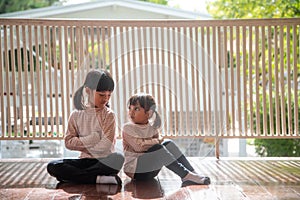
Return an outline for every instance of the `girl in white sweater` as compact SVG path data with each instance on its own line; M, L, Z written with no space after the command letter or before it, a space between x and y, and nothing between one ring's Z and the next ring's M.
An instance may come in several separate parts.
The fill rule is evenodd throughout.
M65 145L68 149L82 152L81 153L79 159L68 159L56 160L48 163L47 168L49 174L57 178L57 180L65 182L88 183L121 184L121 180L117 175L122 167L123 166L124 158L122 154L115 152L114 148L116 139L115 131L116 127L115 114L108 106L108 102L114 89L114 82L110 74L105 70L91 70L87 75L84 83L76 92L74 96L74 105L76 109L73 111L69 117L67 130L65 136ZM88 97L86 103L83 93L85 91Z
M124 172L133 179L138 180L144 180L151 179L157 176L162 167L165 166L176 174L182 178L182 186L193 185L195 184L206 185L210 184L210 178L208 177L197 174L192 166L173 141L160 139L158 129L161 125L161 119L156 110L156 104L154 98L148 94L135 94L128 100L129 115L130 121L123 125L122 130L123 146L125 157ZM150 124L149 119L153 117L155 114L155 119L153 124Z

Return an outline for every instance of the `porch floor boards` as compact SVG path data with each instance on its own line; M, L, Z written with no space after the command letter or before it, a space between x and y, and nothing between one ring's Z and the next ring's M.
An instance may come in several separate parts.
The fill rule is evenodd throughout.
M208 186L193 186L181 187L181 180L174 174L164 167L156 179L146 182L139 182L131 181L123 172L119 172L123 182L122 186L93 184L89 185L65 183L61 184L48 174L46 170L47 162L54 159L39 158L35 159L0 159L0 200L9 200L13 199L20 200L24 199L29 200L44 199L58 200L67 199L73 200L114 199L157 199L200 200L222 200L259 199L270 200L277 199L300 199L300 158L224 158L218 159L209 157L205 158L195 157L188 158L197 171L209 176L212 183Z

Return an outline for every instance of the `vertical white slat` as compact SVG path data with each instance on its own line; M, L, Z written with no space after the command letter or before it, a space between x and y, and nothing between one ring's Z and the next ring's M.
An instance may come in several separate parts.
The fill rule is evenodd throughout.
M184 75L184 79L182 79L186 82L183 84L182 97L186 97L180 100L185 102L185 105L181 108L184 112L185 109L184 117L185 125L184 130L185 128L184 136L188 136L191 129L190 128L190 121L189 98L189 91L188 87L189 83L188 81L189 77L188 72L188 64L187 60L188 56L187 52L188 44L188 27L183 27L183 35L184 37L182 43L183 41L183 57L180 59L184 60L182 61L183 65L182 64L183 68L182 72Z
M79 72L81 69L82 55L81 57L82 51L81 47L80 49L81 43L81 39L82 39L81 35L82 27L80 26L76 26L74 29L74 42L75 40L74 49L74 59L76 59L76 69L74 75L75 75L74 84L74 91L75 93L78 88L78 84L82 82L81 79L81 75L80 77Z
M261 135L266 136L267 134L267 111L266 106L267 108L266 95L266 88L267 90L266 81L266 65L265 58L266 60L265 51L265 26L261 26L261 60L262 66L261 64L262 72L262 84L261 84L263 99L262 98L263 116L263 134Z
M90 36L90 44L91 48L90 50L91 52L90 51L91 59L91 66L92 68L96 68L97 67L95 61L95 46L94 31L94 26L91 26L90 28L90 32L88 33Z
M101 67L100 63L101 61L101 57L102 53L101 55L102 47L101 49L102 45L102 37L100 40L101 34L101 29L102 31L101 27L98 26L94 28L96 28L96 40L97 54L97 58L98 62L97 67Z
M286 71L287 77L286 76L287 86L287 120L288 122L287 127L287 131L286 136L288 136L292 135L293 131L292 118L292 102L291 97L292 99L291 92L291 70L291 58L290 53L287 53L286 55L286 59L287 73ZM290 37L290 33L291 29L289 25L287 25L286 28L286 52L292 52L291 50ZM286 116L285 117L286 119Z
M214 121L213 122L214 130L212 133L215 135L213 136L217 136L220 130L219 129L219 125L220 119L219 121L218 105L217 101L218 95L218 80L217 75L218 71L217 54L216 56L217 49L216 44L217 34L216 32L217 30L215 26L213 26L212 29L212 61L211 65L212 73L211 77L213 77L213 81L212 82L213 88L211 92L213 95L212 94L213 100L213 117Z
M26 120L25 118L26 124L26 129L27 131L26 136L24 132L24 137L27 138L29 137L29 128L30 130L29 122L30 118L29 117L29 95L28 88L29 82L28 77L29 79L28 72L28 63L29 65L28 59L28 55L27 51L28 50L23 50L24 68L24 81L25 97L25 101L26 107L25 105L26 111ZM25 49L27 49L27 45L28 39L27 40L28 25L24 25L23 27L22 25L22 39L23 47L25 47Z
M116 68L112 68L111 74L115 77L115 82L118 82L120 79L119 71L118 66L119 61L118 56L118 47L119 49L118 40L118 34L120 34L120 27L112 27L113 33L112 32L113 36L112 35L114 46L114 55L113 60L115 60L114 65L112 65ZM122 116L123 114L123 119L125 115L122 111L120 103L116 102L116 107L117 113ZM122 89L123 88L116 87L115 89L117 94L120 94L120 92Z
M247 118L248 112L248 95L247 84L249 84L248 80L247 79L247 41L246 31L247 27L246 26L242 26L242 67L243 71L242 73L243 91L243 102L244 106L242 118L244 119L243 122L244 126L243 130L243 136L248 136L249 132L248 123L248 116Z
M46 133L46 137L51 137L51 134L49 134L48 126L48 122L47 99L47 85L52 84L48 82L47 83L46 68L47 67L48 67L48 74L49 72L49 68L50 66L46 66L45 47L46 44L49 45L46 43L45 45L45 27L43 26L42 25L40 30L41 46L41 54L40 52L41 60L42 79L41 81L43 82L41 84L43 92L41 93L43 94L41 98L43 101L43 112L42 116L44 120L44 125L43 125L45 133Z
M90 30L90 26L84 26L84 31L83 33L85 37L84 38L85 43L83 45L85 46L83 47L84 53L84 58L83 67L85 67L85 74L83 78L84 78L85 81L85 77L89 70L92 68L95 68L95 66L93 66L91 67L91 60L90 55L91 53L89 51L90 33L89 35L90 31L88 30ZM104 67L103 65L102 67Z
M130 98L127 96L131 95L130 93L133 89L133 79L136 78L132 76L132 62L133 64L132 57L133 56L132 53L133 47L131 41L131 37L130 37L133 33L132 28L127 26L125 27L126 35L126 52L127 66L126 70L128 73L127 78L128 76L128 90L126 94L125 99L126 99ZM126 103L125 109L127 112L127 105Z
M74 33L75 35L74 27L70 26L69 28L70 32L70 57L71 73L71 80L72 96L72 100L75 92L75 63L77 68L79 64L75 62L75 47L74 45L75 41ZM71 105L67 106L70 108L73 108L73 101L72 101ZM70 114L69 112L67 116L71 115ZM70 111L71 113L71 110Z
M55 125L56 125L54 130L58 135L59 131L58 127L59 123L59 89L58 80L59 82L58 75L58 62L57 64L58 56L56 52L57 46L56 40L57 42L57 30L59 35L60 35L60 31L59 27L55 26L53 26L52 29L52 49L52 55L54 71L54 79L55 81L54 86L55 102L55 106L54 110L55 110L53 117L55 117Z
M121 75L117 82L122 81L122 86L126 86L126 81L129 81L125 79L126 73L125 63L125 59L126 55L124 50L125 48L125 38L127 38L123 35L127 32L126 31L125 27L121 26L120 29L120 46L121 56L120 54L121 60L121 67L120 65ZM122 92L122 97L125 99L122 101L127 102L127 90L123 89ZM126 119L127 115L127 109L124 109L124 112L122 112L123 118ZM125 28L125 33L124 31Z
M149 83L149 93L154 94L155 88L154 79L154 75L153 71L155 63L154 62L155 44L154 37L154 33L155 29L152 27L148 27L148 36L147 40L149 41L149 47L148 51L149 51L148 65L149 67L148 72L149 74L147 75Z
M10 26L9 38L10 40L10 57L11 77L11 83L10 81L11 86L12 102L13 100L12 113L14 115L10 116L13 117L11 121L14 125L14 129L12 130L14 134L14 138L19 137L18 130L18 125L17 118L18 120L17 106L17 102L16 95L17 97L16 85L14 84L17 84L16 77L16 70L15 55L15 50L14 52L15 47L14 43L15 30L15 26ZM9 104L8 104L9 106L11 105Z
M139 72L138 77L139 75L139 81L137 87L138 91L140 92L144 92L143 81L144 80L143 73L144 64L143 61L143 54L142 37L142 32L143 32L141 27L137 27L137 45L138 61L138 65L136 66Z
M230 41L229 47L230 63L230 84L231 108L231 113L230 111L231 117L231 136L234 136L236 132L236 128L235 124L236 120L235 113L235 90L234 83L235 85L234 79L235 75L234 74L234 59L233 61L234 55L234 51L233 46L234 41L233 36L233 26L231 26L229 27Z
M207 48L205 48L205 27L203 26L201 26L201 59L202 57L201 63L200 65L202 70L199 72L202 72L201 77L202 82L203 100L203 119L204 135L210 135L211 133L208 129L208 122L207 107L206 86L207 88L206 77L206 69L205 71L206 65L206 52Z
M54 88L52 87L54 83L53 82L54 78L52 75L53 65L52 58L53 60L52 45L52 39L51 33L54 27L48 26L46 28L47 54L49 55L47 56L48 70L49 95L49 105L50 114L49 112L50 117L50 121L51 131L52 135L54 132L54 115L53 111L54 107L53 98L55 94L53 92Z
M224 123L223 104L223 85L224 83L222 77L222 70L225 64L224 62L224 58L226 55L223 50L224 42L225 42L223 36L222 32L224 32L223 28L219 26L217 28L217 41L218 65L218 72L217 70L218 76L218 87L217 96L220 114L219 115L219 126L218 124L219 130L220 131L216 132L216 137L219 137L224 135Z
M281 111L281 126L282 124L281 131L281 135L284 136L286 135L286 117L285 106L286 108L285 101L285 90L284 69L284 53L285 55L284 48L284 29L283 25L280 25L279 40L279 44L280 64L280 96L281 96L280 100L281 107L280 105Z
M55 98L57 97L57 91L56 87L57 81L57 77L56 75L57 73L55 69L56 67L56 63L55 59L56 59L55 53L52 49L56 49L55 40L55 38L53 38L56 32L55 26L48 26L47 34L47 38L48 50L47 48L48 53L48 57L49 71L48 69L49 77L49 91L50 111L50 118L51 130L52 134L56 133L55 126L55 115L56 113L55 108L56 104L57 106ZM54 45L53 43L54 41Z
M236 130L235 135L240 136L244 135L243 134L242 126L241 109L242 104L241 99L242 94L241 93L241 72L240 70L241 66L240 57L241 59L240 50L240 27L238 26L235 27L236 41L236 70L235 74L236 78L236 84L235 82L237 89L236 93L237 101L236 103L237 107L237 116L238 126L238 130Z
M252 64L253 56L253 27L251 26L249 26L249 34L248 32L249 44L248 46L249 50L249 56L248 61L249 75L248 79L249 79L249 99L250 120L249 119L250 129L250 137L253 136L254 132L254 127L253 110L253 79L252 75L253 69L253 62Z
M39 57L40 59L39 41L38 26L34 26L34 37L35 55L36 69L34 72L34 74L36 78L36 80L34 79L35 84L36 82L36 92L37 96L36 98L34 93L34 96L37 102L37 114L38 132L36 133L36 137L41 137L42 131L42 118L41 113L42 115L41 98L41 82L40 78L41 73L40 66L41 68Z
M29 25L28 28L28 34L29 40L28 38L29 48L29 55L30 73L30 77L31 91L30 95L31 99L31 115L32 127L32 131L31 133L31 129L27 130L29 133L29 137L35 138L36 134L36 125L35 106L35 87L34 66L33 47L33 41L34 41L32 37L33 37L32 29L34 28L33 25Z
M145 92L148 93L149 93L149 79L148 74L149 68L153 65L151 64L153 63L149 64L148 51L149 47L147 41L148 41L147 34L149 32L149 28L147 27L143 27L143 47L144 63L144 68L143 72L144 70L145 84Z
M178 83L179 90L177 90L177 95L179 99L179 134L181 137L183 134L184 128L184 124L183 122L184 118L183 107L183 101L182 97L184 97L183 94L183 86L181 82L179 85ZM182 43L182 38L181 40L182 30L180 26L178 29L178 34L179 34L177 39L178 39L178 59L178 72L181 76L183 74L182 67L182 62L181 55L183 55L182 48L183 50Z
M227 35L229 30L226 25L225 27L224 25L224 45L223 49L224 53L224 76L225 100L225 126L226 136L228 136L231 134L230 115L229 97L229 93L228 72L229 65L228 64L228 43L229 43Z
M115 78L116 72L115 74L114 67L115 63L114 56L115 49L114 45L114 28L110 26L108 26L106 27L108 42L108 59L109 71L115 83L117 83L116 79ZM119 111L116 107L117 102L116 102L115 98L111 98L110 101L112 109L114 110L117 115ZM99 66L100 66L101 57L100 54L100 48L98 48L99 54L98 58ZM98 44L100 44L100 40L101 32L97 33L97 38L99 38ZM121 129L116 129L118 138L119 137L121 133L120 130ZM113 93L116 94L117 94L118 87L115 87ZM116 122L118 123L122 123L122 121L118 121ZM101 30L101 26L99 26L99 31ZM121 126L119 126L117 125L118 128ZM121 117L120 118L121 120Z
M212 75L209 77L213 77L213 81L212 82L213 88L211 92L212 94L213 92L212 98L213 96L213 119L214 121L212 123L214 127L213 128L214 131L212 131L215 137L215 154L217 158L219 158L220 152L220 148L218 136L219 132L219 126L218 128L219 122L219 117L217 100L218 82L217 74L218 70L217 56L216 53L216 31L217 31L215 26L212 26L212 60L213 62L211 66L212 68Z
M205 84L207 85L207 116L208 129L209 133L213 133L212 126L212 110L211 106L212 86L211 75L212 77L211 66L211 60L210 62L211 56L211 41L210 36L211 38L211 33L210 26L206 26L206 48L205 52L208 54L203 58L206 60L206 65L203 66L207 67L207 74L204 75L205 80L206 80Z
M83 65L85 61L84 60L84 51L83 34L83 28L82 26L78 26L76 30L76 51L78 55L77 58L77 68L76 72L77 78L76 84L80 84L82 84L84 80L84 73L80 73L83 72L84 72ZM78 85L77 86L76 90L78 89Z
M172 74L173 68L172 59L174 56L173 45L171 48L172 42L173 40L174 42L174 38L172 38L172 29L168 27L166 31L167 39L168 37L167 44L167 53L168 71L168 81L171 91L168 91L168 104L170 105L166 106L166 107L169 112L167 112L167 116L169 116L165 118L168 119L168 125L169 125L167 130L166 135L173 135L174 131L173 125L174 123L172 109L173 111L173 98L172 94L174 91L171 87L172 85L173 87L172 79L173 81Z
M256 105L255 111L256 115L256 135L254 136L260 136L260 109L259 92L259 74L259 58L260 54L259 45L259 38L260 40L259 33L259 26L255 26L255 93L256 101L255 99Z
M11 110L10 96L11 91L10 86L9 66L9 56L8 52L9 50L8 43L9 39L8 37L8 33L10 26L6 26L6 25L3 27L4 31L4 61L6 61L4 66L5 68L6 86L6 87L4 91L6 92L7 110L6 109L7 117L7 134L9 138L14 137L12 134ZM5 126L6 123L2 124Z
M158 104L160 104L161 100L161 89L159 84L161 80L161 61L162 56L163 52L160 47L160 43L161 31L162 31L161 27L157 27L156 30L155 38L156 44L156 60L154 62L157 66L157 68L155 72L156 82L155 80L156 95L155 93L153 94L155 99Z
M197 121L197 117L196 112L200 110L199 109L195 101L196 95L196 90L197 86L196 85L196 81L195 77L197 68L196 69L195 62L195 48L197 48L195 41L194 31L195 27L190 27L189 31L189 35L188 40L190 47L190 62L189 62L191 66L190 68L191 84L191 93L192 91L191 98L191 112L190 116L189 121L191 121L191 130L192 130L190 134L192 136L198 136L199 132L197 130L197 126L196 124L198 120Z
M178 135L179 131L179 123L178 104L178 98L177 94L178 88L178 84L177 73L178 65L177 67L178 61L177 63L178 55L177 56L178 48L178 34L177 28L172 28L173 46L174 51L173 54L173 66L174 86L174 108L172 111L172 116L174 120L172 127L174 124L174 131L173 135Z
M278 28L276 25L274 28L274 49L275 53L274 57L275 69L275 106L276 124L276 133L273 135L279 136L281 131L280 132L281 127L280 122L280 114L279 89L279 80L278 57L278 50L277 52L278 46Z
M158 65L161 67L159 67L161 71L161 80L159 83L159 87L161 87L162 91L162 100L156 103L160 104L161 108L163 108L161 111L162 124L163 122L164 124L167 115L166 108L166 97L167 99L166 92L167 88L165 87L167 86L166 81L165 67L167 66L166 61L167 63L167 59L165 58L166 52L165 41L169 39L165 37L165 28L163 27L161 27L161 65ZM167 125L165 124L161 125L163 126L165 133L167 130Z
M173 87L172 94L172 104L170 101L170 127L171 133L170 131L169 136L176 136L178 132L178 119L177 110L178 112L177 105L177 93L176 95L177 88L176 73L177 75L176 68L177 68L176 65L177 54L176 52L177 48L176 43L177 45L176 38L177 38L176 29L172 27L170 27L169 30L169 35L172 40L170 40L170 45L172 48L171 56L170 59L170 63L172 63L170 67L171 71L170 72L170 83Z
M71 112L70 108L70 104L72 104L72 102L70 102L71 91L73 90L72 86L70 86L70 78L72 81L72 77L70 77L70 73L71 65L70 67L71 61L69 61L69 52L71 52L70 50L69 43L71 43L72 41L69 42L69 38L71 38L68 33L68 31L71 29L66 25L63 30L64 34L63 36L64 38L64 51L65 73L66 80L65 81L66 84L65 85L66 90L64 93L66 99L64 104L65 109L66 107L66 112L63 112L62 115L62 133L64 133L66 132L65 125L67 124L68 116L70 116L70 112Z
M136 77L133 74L135 70L135 66L132 64L136 62L133 59L134 53L135 55L134 48L135 48L133 44L132 37L133 34L134 36L134 28L127 25L126 27L125 25L125 38L124 38L126 41L126 55L127 65L125 69L125 70L128 74L127 73L125 77L124 75L124 79L129 79L125 81L129 82L128 83L128 87L125 93L124 99L124 113L128 114L127 113L128 108L127 106L127 102L129 98L132 94L133 90L137 88L134 87L134 82ZM126 118L123 119L127 120L127 116L126 114L126 117Z
M24 127L23 108L23 80L22 75L23 77L23 72L22 68L25 67L22 65L21 52L21 39L20 30L21 28L18 24L16 27L16 39L17 45L16 43L17 53L17 57L18 75L18 83L19 99L18 97L19 105L19 115L20 123L19 121L20 130L19 128L20 133L20 137L23 137L24 135ZM22 45L23 49L27 49L23 46ZM0 51L1 52L2 52L1 48ZM1 46L1 42L0 44Z
M203 126L204 128L204 122L202 117L201 102L201 95L203 94L200 94L201 78L201 70L200 59L203 60L203 56L202 58L201 55L203 51L201 47L200 42L201 38L199 39L200 30L201 30L199 26L196 26L194 30L195 38L195 46L196 44L195 51L195 62L196 74L195 72L196 80L196 93L197 105L198 109L197 111L197 115L196 120L197 118L196 126L197 124L196 130L198 130L200 136L205 136L205 132L202 129Z
M105 35L106 35L105 31L105 27L103 25L101 28L101 41L100 45L101 43L102 53L102 62L103 60L102 64L103 62L102 68L105 68L106 70L107 64L107 57L106 59L107 53L106 47L107 43L106 45Z
M293 68L294 74L293 78L294 88L293 86L294 94L294 122L298 122L298 117L299 119L298 112L299 108L298 99L299 98L298 93L298 79L297 81L298 75L297 60L299 61L299 55L297 59L297 44L298 44L300 45L300 26L298 25L298 35L297 30L297 25L293 25L292 32L293 30ZM294 131L294 136L299 136L300 131L299 128L299 123L293 123L295 124ZM298 39L298 43L297 42L297 36L299 35Z
M213 123L214 127L214 131L215 135L214 134L215 144L215 154L218 159L220 155L220 142L218 137L220 133L220 122L219 115L218 96L219 85L218 82L220 81L218 77L219 69L218 57L217 47L217 40L218 42L217 35L217 30L218 30L214 25L212 28L212 58L213 62L212 69L212 73L214 89L213 94L213 106L214 112L213 110L214 115L213 117L214 121Z
M0 73L0 97L1 115L1 130L0 139L2 139L6 138L6 125L5 127L6 121L6 117L4 113L6 113L5 109L4 98L4 92L5 94L4 87L4 75L5 77L4 68L4 60L3 53L0 53L0 62L1 66ZM5 39L6 38L2 37L0 39L0 52L2 52L4 51L3 46L4 41L1 41ZM0 27L2 30L4 26L0 25Z
M273 135L274 131L274 120L273 103L273 83L272 75L273 71L272 62L272 53L274 53L274 51L272 51L274 48L272 42L273 44L273 41L271 35L272 31L272 27L270 26L268 26L267 40L268 42L268 78L269 88L268 86L269 94L269 122L270 122L268 135L270 136Z
M65 115L66 111L65 112L66 98L65 88L66 84L65 77L69 75L67 73L65 76L64 71L68 68L67 63L69 62L64 62L63 56L64 58L64 52L67 51L67 47L69 46L64 46L64 41L63 43L64 37L64 28L63 26L59 26L58 29L58 38L59 52L59 56L58 60L60 64L59 67L60 80L57 80L57 82L60 82L60 100L61 102L57 106L58 109L60 104L61 107L61 109L59 109L56 116L57 126L57 137L61 136L64 132L65 134L65 130L64 126L61 126L61 122L60 121L65 119ZM61 120L60 118L61 116Z
M136 35L137 29L136 27L132 27L132 39L131 37L132 42L132 46L133 60L133 76L136 77L137 77L137 71L136 69L138 61L137 60L137 54L136 39ZM137 85L137 79L135 78L133 78L133 85L134 91L136 91L138 86ZM132 90L131 93L133 92Z
M103 30L107 32L107 38L108 50L107 48L108 63L107 63L109 66L109 71L113 77L113 68L112 70L113 62L113 55L112 32L112 27L108 26ZM99 27L97 32L97 42L99 45L100 41L100 33L101 27ZM98 62L100 62L101 58L99 57L98 58ZM98 48L99 55L100 55L100 49ZM111 99L112 102L115 100ZM112 104L113 106L113 103Z
M113 54L114 56L114 49L115 51L113 44L114 41L112 41L114 37L113 38L114 31L113 27L109 26L107 26L105 31L107 31L108 45L107 53L108 59L109 72L110 72L112 77L113 77L115 83L117 83L117 80L114 78L116 73L115 74L114 67L114 59ZM119 110L116 110L115 104L116 106L117 102L114 97L110 99L111 103L111 106L112 108L115 112L117 115L119 112ZM99 30L97 34L97 41L99 47L100 41L100 33L103 34L100 31L102 27L99 27ZM120 127L119 124L117 124L117 128L116 133L117 131L117 137L120 137L121 135ZM99 55L98 56L98 62L102 61L101 60L100 52L100 48L98 48ZM118 88L118 87L116 87L114 88L114 92L115 94ZM121 122L118 119L117 123L123 123Z

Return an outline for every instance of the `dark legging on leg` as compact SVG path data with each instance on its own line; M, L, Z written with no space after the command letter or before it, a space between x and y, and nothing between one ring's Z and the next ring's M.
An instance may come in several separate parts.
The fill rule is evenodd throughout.
M184 167L184 165L179 162L174 156L164 145L160 144L156 144L149 148L147 152L146 152L138 158L136 171L134 177L135 179L140 180L150 179L156 177L159 172L163 166L165 166L172 171L182 178L187 175L188 171L188 169Z
M114 153L104 158L94 159L85 158L81 159L65 159L53 161L47 164L47 169L48 173L52 176L56 177L60 181L70 182L83 183L96 183L96 179L98 175L114 175L118 173L123 165L124 159L123 155L118 153Z
M171 140L165 140L162 144L166 147L171 154L173 154L173 155L178 162L180 163L191 172L195 170L194 169L191 165L190 163L180 150L176 144Z

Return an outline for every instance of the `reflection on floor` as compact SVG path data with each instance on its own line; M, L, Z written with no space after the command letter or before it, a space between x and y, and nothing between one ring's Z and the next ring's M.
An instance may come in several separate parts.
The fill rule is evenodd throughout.
M207 186L195 186L181 187L181 181L177 176L164 167L156 179L146 182L136 181L132 181L121 172L120 175L123 181L122 186L93 184L89 185L66 183L58 183L55 178L48 175L46 171L46 164L52 159L4 159L0 160L0 200L9 200L14 199L19 200L60 199L78 200L109 199L141 199L196 200L200 199L209 200L219 199L217 200L264 199L270 200L277 199L300 199L300 158L246 158L230 159L230 158L218 160L214 158L194 158L189 158L196 170L210 176L212 181L211 185Z

